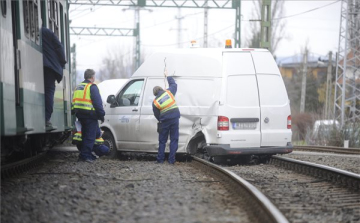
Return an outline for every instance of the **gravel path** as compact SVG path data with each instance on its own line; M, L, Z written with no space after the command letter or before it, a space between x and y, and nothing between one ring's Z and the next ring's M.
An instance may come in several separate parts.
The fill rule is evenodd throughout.
M1 222L42 222L46 223L69 222L75 223L80 222L99 222L103 223L120 222L130 223L135 222L231 222L249 222L247 215L234 202L230 202L231 196L220 182L199 171L195 170L189 163L181 162L176 165L162 164L155 164L153 160L144 161L136 160L118 160L99 159L93 164L82 162L76 162L77 153L64 153L52 152L48 162L42 167L32 170L27 173L15 178L6 179L1 182Z
M360 174L360 155L349 155L337 154L325 153L303 152L295 152L290 154L282 155L282 157L286 157L304 161L306 161L329 166L340 169L349 171L358 174Z

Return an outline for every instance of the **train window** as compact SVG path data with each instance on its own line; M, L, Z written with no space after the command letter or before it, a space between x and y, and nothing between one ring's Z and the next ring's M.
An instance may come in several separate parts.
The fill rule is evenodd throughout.
M24 27L25 35L28 36L29 36L30 30L29 13L29 9L28 0L23 0L23 6L24 22Z
M1 8L2 16L5 17L6 17L7 9L7 0L0 0L1 4Z
M64 14L63 6L60 2L59 4L60 8L60 19L61 37L61 42L62 42L65 53L65 59L67 60L68 57L67 54L68 53L67 46L68 41L66 37L67 37L67 31L66 33L67 25L67 17L65 12Z
M70 53L68 49L70 49L69 45L70 47L70 45L68 33L69 28L69 24L67 16L67 14L65 14L65 33L66 45L64 47L66 51L66 61L70 61L69 60L68 58L70 58Z
M58 7L57 2L53 1L48 1L49 19L49 28L54 32L57 37L59 37L59 28L58 11Z
M39 45L40 44L39 27L38 3L38 0L23 0L24 23L24 25L25 35L35 42Z
M33 26L31 27L32 31L32 35L34 38L35 43L39 45L40 43L39 25L39 21L38 4L38 0L34 0L32 1L33 9L33 17L32 15L33 23L32 21Z
M34 22L35 24L34 17L34 6L33 1L29 1L28 3L29 9L30 25L30 37L34 42L35 36L35 26Z

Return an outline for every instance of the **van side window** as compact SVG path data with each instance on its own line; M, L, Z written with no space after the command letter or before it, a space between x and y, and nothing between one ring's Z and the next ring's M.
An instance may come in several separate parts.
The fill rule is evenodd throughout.
M130 82L119 94L117 98L117 103L120 107L123 106L137 106L139 103L139 101L141 93L144 80L135 80L131 82Z

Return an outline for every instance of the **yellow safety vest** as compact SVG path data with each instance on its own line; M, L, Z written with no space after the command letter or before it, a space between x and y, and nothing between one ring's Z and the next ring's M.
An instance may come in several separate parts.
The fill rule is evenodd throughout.
M72 141L73 139L72 144L78 144L82 142L82 132L76 132L73 136ZM100 138L95 139L95 145L100 145L104 143L104 139L102 137L98 137Z
M177 108L176 102L173 95L172 94L169 90L166 90L161 96L154 100L154 105L160 110L160 114L163 114L170 110Z
M93 83L80 83L76 88L74 92L72 103L72 110L76 112L87 113L95 112L95 108L93 106L90 94L90 88L92 84Z

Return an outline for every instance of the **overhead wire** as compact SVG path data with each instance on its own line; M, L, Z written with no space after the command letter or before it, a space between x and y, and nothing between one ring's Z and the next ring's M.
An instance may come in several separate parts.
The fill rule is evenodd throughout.
M271 19L273 20L277 20L284 19L292 17L301 15L307 13L323 8L334 4L341 1L342 0L337 0L337 1L330 3L326 5L325 5L315 8L299 13L287 16L276 18Z

